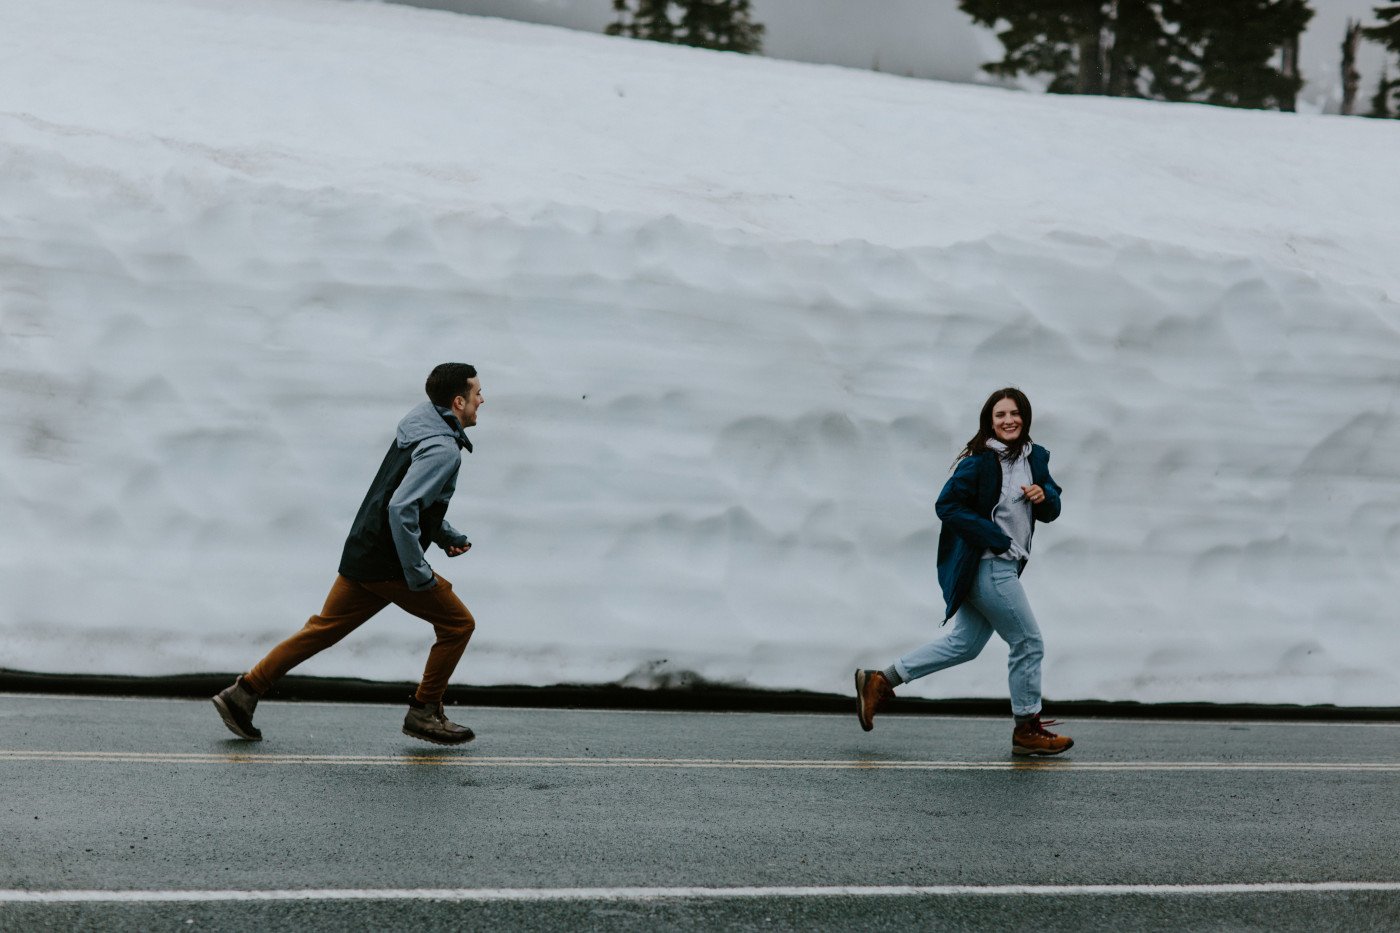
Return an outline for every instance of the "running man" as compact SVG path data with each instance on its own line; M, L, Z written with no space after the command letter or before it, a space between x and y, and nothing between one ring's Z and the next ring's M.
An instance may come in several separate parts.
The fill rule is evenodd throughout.
M468 552L472 544L444 519L461 463L461 449L473 450L463 429L475 425L483 397L476 369L470 364L444 363L434 368L426 382L428 401L416 406L399 422L397 433L358 512L343 551L338 575L320 613L212 700L227 727L242 739L259 740L263 737L251 721L258 701L290 669L344 638L390 603L432 624L438 638L429 653L423 678L410 699L403 734L440 745L458 745L473 740L473 731L446 719L441 698L474 629L474 619L444 578L436 574L426 560L425 549L434 542L452 558Z

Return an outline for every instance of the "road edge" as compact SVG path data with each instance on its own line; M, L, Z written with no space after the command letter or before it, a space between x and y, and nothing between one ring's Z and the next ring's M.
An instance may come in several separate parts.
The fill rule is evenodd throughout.
M491 686L449 685L444 701L449 705L473 706L688 711L853 713L853 697L805 691L764 690L750 687L699 682L680 686L647 688L622 684L563 684L547 686L503 685ZM1089 699L1045 700L1046 714L1061 718L1097 718L1316 721L1400 721L1400 708L1277 704L1224 704L1200 702L1150 703ZM232 682L235 673L203 673L150 677L29 672L0 668L0 693L181 698L207 698ZM267 699L344 702L395 703L404 701L416 684L293 675L283 678ZM1006 698L897 699L887 708L889 713L937 715L1003 716L1011 714Z

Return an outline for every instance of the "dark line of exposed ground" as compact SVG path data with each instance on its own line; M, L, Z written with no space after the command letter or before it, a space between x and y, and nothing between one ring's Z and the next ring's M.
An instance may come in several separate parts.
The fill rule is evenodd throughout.
M615 684L568 684L549 686L449 686L445 699L447 705L680 711L853 712L853 697L802 691L779 691L697 682L677 686L645 688ZM1400 721L1400 708L1273 704L1155 703L1091 700L1045 701L1046 716L1158 719L1332 721ZM33 673L0 668L0 692L183 698L210 697L233 681L235 674L197 674L151 677ZM268 699L349 702L403 703L416 684L291 675L281 680ZM940 699L898 698L887 708L890 713L941 715L1010 715L1007 699Z

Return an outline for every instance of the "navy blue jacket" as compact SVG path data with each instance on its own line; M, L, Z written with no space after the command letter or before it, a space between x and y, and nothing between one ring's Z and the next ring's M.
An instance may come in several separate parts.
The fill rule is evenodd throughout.
M975 581L981 556L987 548L999 553L1010 547L1011 539L990 519L1001 495L1002 475L1000 458L993 450L959 460L936 502L936 511L942 523L938 548L937 571L946 606L945 621L956 613ZM1051 478L1048 469L1049 451L1033 443L1029 459L1033 483L1042 487L1046 499L1032 506L1033 519L1050 523L1059 516L1061 487ZM1025 568L1023 559L1017 573Z

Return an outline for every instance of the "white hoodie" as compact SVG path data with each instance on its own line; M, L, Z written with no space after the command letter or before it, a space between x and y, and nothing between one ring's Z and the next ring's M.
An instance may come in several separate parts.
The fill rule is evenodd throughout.
M1011 561L1019 561L1029 558L1029 546L1033 524L1032 505L1020 487L1034 484L1029 462L1032 445L1026 444L1015 461L1001 460L1002 486L999 500L993 511L992 521L1013 540L1008 549L998 554L989 549L983 552L982 559L1001 559ZM1007 451L1006 445L995 439L989 439L986 446L1000 456Z

